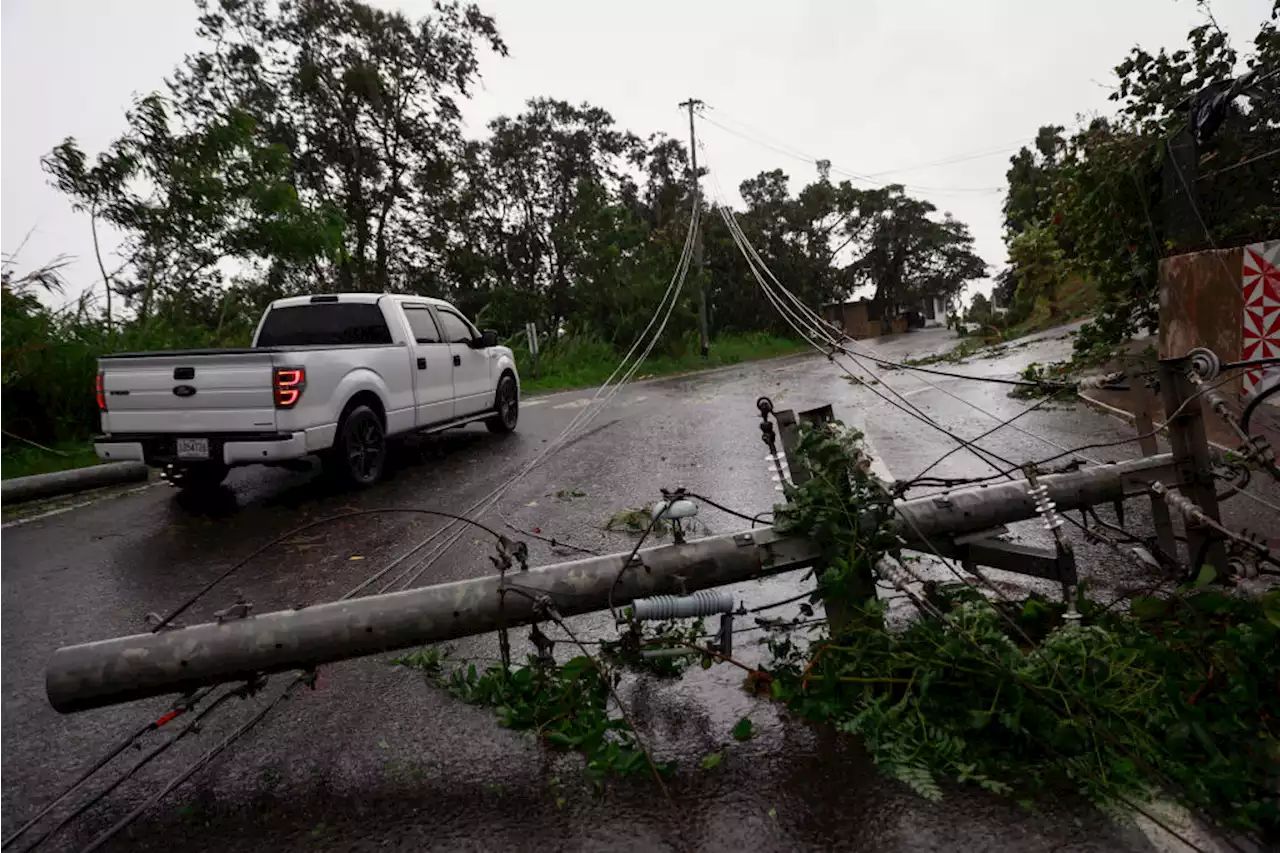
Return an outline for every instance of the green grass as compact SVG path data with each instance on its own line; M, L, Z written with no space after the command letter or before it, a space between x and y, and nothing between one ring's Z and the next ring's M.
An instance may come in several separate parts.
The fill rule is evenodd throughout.
M547 391L597 386L609 377L625 353L617 351L607 343L596 339L580 337L564 337L552 347L544 347L541 356L541 376L535 380L531 355L525 349L515 349L521 377L522 390L526 392ZM708 359L701 358L696 340L679 341L674 353L650 356L637 371L634 378L638 379L733 365L743 362L802 352L809 348L807 343L762 333L722 335L710 343Z
M1042 296L1038 297L1031 313L1027 318L1006 332L1006 340L1010 340L1070 322L1092 314L1101 302L1096 283L1073 276L1059 287L1058 300L1059 315L1051 319L1048 301Z
M47 450L15 442L4 448L0 456L0 476L5 479L91 466L100 463L91 443L83 441L60 443Z

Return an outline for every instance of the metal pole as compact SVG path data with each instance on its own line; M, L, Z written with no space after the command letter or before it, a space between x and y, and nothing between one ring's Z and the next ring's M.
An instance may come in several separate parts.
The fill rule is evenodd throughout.
M1160 384L1164 407L1167 414L1166 427L1176 471L1184 493L1214 522L1220 521L1220 517L1201 401L1186 402L1197 394L1196 388L1186 374L1188 362L1185 358L1160 362ZM1226 553L1221 537L1211 527L1186 520L1188 563L1193 576L1206 562L1225 574L1227 563Z
M1169 559L1178 560L1178 547L1169 508L1159 496L1152 494L1150 499L1152 516L1157 538L1157 544ZM1151 457L1158 454L1159 449L1149 405L1144 399L1135 415L1134 425L1139 434L1139 445L1144 456ZM1194 559L1194 555L1189 555L1188 560Z
M695 229L693 264L695 277L698 283L699 313L701 355L704 359L708 357L709 347L708 319L705 286L702 275L703 263L703 251L701 229ZM700 212L700 194L694 109L704 103L697 99L691 98L678 105L688 109L690 134L691 179L691 192L693 199L693 210Z
M537 327L535 322L531 321L527 323L527 336L533 361L535 379L540 379L540 364L539 343L537 333Z
M533 599L544 595L565 616L607 609L611 599L616 606L654 594L684 594L812 565L819 552L808 540L784 537L769 528L759 529L644 550L624 569L628 553L606 556L436 586L66 647L55 652L46 671L46 690L52 706L63 714L244 678L250 674L280 672L483 633L537 620ZM955 533L985 529L1037 516L1036 503L1022 481L899 502L897 512L910 516L924 536L943 539ZM1169 481L1172 459L1166 455L1040 478L1060 510L1110 502L1145 491L1152 480ZM910 526L898 519L894 529L915 547Z

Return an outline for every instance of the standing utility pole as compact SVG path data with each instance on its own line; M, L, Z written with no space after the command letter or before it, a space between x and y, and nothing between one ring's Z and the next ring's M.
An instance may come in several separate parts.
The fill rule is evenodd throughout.
M709 352L709 341L706 296L702 273L703 262L701 232L695 225L693 265L698 284L701 356L705 359ZM694 109L704 104L699 99L691 98L678 105L687 109L689 114L691 169L691 187L694 215L700 214L700 196Z

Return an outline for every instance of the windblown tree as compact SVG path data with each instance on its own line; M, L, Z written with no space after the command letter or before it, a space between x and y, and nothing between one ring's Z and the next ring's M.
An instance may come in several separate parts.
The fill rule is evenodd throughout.
M1243 58L1211 17L1188 33L1186 46L1153 54L1138 46L1115 69L1119 85L1110 97L1119 107L1114 118L1096 119L1061 142L1056 127L1041 128L1034 153L1025 147L1012 159L1005 207L1006 239L1013 262L1006 284L1015 283L1029 299L1073 275L1096 283L1104 302L1094 322L1075 341L1081 351L1128 338L1138 326L1155 327L1157 302L1156 269L1161 257L1213 247L1235 246L1275 237L1280 229L1280 173L1275 160L1280 145L1280 41L1276 26L1278 1ZM1170 161L1171 143L1192 136L1197 154L1189 176ZM1196 209L1176 228L1167 219L1175 196L1190 189Z
M276 271L282 285L299 286L303 275L309 288L366 289L438 288L449 251L459 236L442 214L458 192L458 165L464 158L458 102L478 79L479 59L485 49L506 55L494 21L472 5L437 1L430 16L414 21L397 12L384 11L357 0L295 0L277 5L261 0L199 0L201 33L209 48L188 57L169 85L182 114L198 126L214 125L230 109L251 115L263 140L288 150L293 183L304 202L335 206L344 216L343 249L338 262Z
M866 219L865 235L860 239L862 250L849 270L855 282L875 287L875 296L889 315L929 297L955 298L967 282L985 276L987 265L973 250L974 241L966 225L947 214L941 222L933 217L937 208L929 202L907 196L899 184L861 192L860 210Z
M159 309L166 322L219 329L226 316L226 258L249 264L297 265L336 255L342 227L340 213L329 205L309 206L303 203L292 185L289 152L280 145L261 140L255 119L236 108L200 128L185 127L164 98L155 94L141 99L127 115L127 131L91 162L73 138L63 142L42 161L54 184L88 215L98 251L97 263L107 288L107 327L111 327L110 295L115 291L135 305L139 324L146 328ZM109 272L97 240L99 223L110 225L123 235L119 267Z

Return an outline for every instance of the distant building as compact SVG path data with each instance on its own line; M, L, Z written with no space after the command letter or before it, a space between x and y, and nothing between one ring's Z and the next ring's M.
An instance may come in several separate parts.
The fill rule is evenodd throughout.
M923 325L927 327L932 326L946 325L952 312L952 301L950 296L935 296L922 298L919 311L923 318Z
M881 302L865 298L854 301L827 304L822 307L821 315L828 323L854 339L860 339L876 337L893 332L901 332L907 329L906 317L885 318Z

